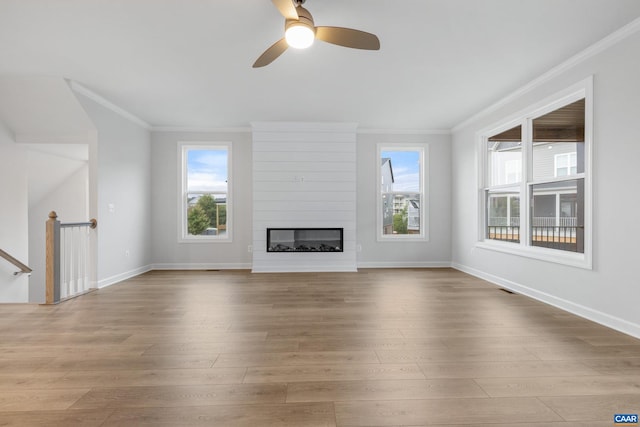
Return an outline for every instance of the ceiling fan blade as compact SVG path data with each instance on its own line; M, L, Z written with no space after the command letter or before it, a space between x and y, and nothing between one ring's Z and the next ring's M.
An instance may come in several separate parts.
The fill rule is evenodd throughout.
M285 38L282 38L270 47L257 59L253 65L253 68L257 68L265 66L269 64L279 57L283 53L287 50L288 46Z
M272 2L283 16L287 19L293 20L297 20L299 17L295 6L291 0L272 0Z
M380 50L380 42L377 36L373 34L353 29L338 27L332 27L320 26L316 28L316 38L323 41L334 44L346 47L369 50Z

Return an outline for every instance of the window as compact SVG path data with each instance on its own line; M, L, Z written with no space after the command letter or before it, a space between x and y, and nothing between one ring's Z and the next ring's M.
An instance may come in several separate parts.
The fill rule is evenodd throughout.
M556 99L522 114L503 125L481 133L481 185L480 212L482 228L480 235L480 246L537 258L591 268L590 241L591 196L590 191L590 127L591 79L567 91Z
M180 144L182 180L180 199L180 240L185 241L230 241L231 233L231 213L230 168L231 147L230 143L216 145L194 144Z
M424 147L395 147L378 146L378 170L380 186L378 192L377 236L379 240L412 239L423 239L427 238L425 221L426 201L424 194Z
M561 177L571 175L575 175L577 172L577 155L576 151L571 153L557 154L556 153L554 158L555 170L555 177ZM554 147L550 146L549 148L551 149Z
M489 171L485 196L487 209L486 218L486 238L489 239L516 242L520 242L520 184L522 177L522 149L521 126L517 126L489 137L486 144L486 157Z

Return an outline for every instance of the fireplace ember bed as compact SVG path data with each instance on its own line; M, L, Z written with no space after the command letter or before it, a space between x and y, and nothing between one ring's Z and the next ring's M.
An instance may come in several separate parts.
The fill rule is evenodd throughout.
M343 228L267 228L267 252L343 252Z

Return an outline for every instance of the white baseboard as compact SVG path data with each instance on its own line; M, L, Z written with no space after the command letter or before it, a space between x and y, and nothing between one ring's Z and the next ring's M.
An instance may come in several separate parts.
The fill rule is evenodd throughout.
M455 263L451 266L458 270L487 281L512 291L532 298L555 307L613 329L640 339L640 325L625 320L561 298L537 290L471 267Z
M157 263L152 265L152 270L249 270L253 267L251 263Z
M104 279L98 280L97 286L99 289L107 287L130 278L134 277L152 270L153 269L151 265L147 265L133 270L115 275Z
M451 261L435 261L431 262L358 262L358 268L448 268L452 266Z

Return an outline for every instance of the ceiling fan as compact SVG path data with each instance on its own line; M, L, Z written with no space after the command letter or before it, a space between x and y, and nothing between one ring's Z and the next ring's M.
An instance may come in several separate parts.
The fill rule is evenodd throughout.
M346 47L369 50L380 50L380 42L378 37L373 34L353 29L340 27L314 26L313 18L309 11L302 6L306 0L271 0L285 19L285 36L270 47L254 62L253 68L263 67L271 63L290 47L301 49L310 46L316 38L322 41Z

